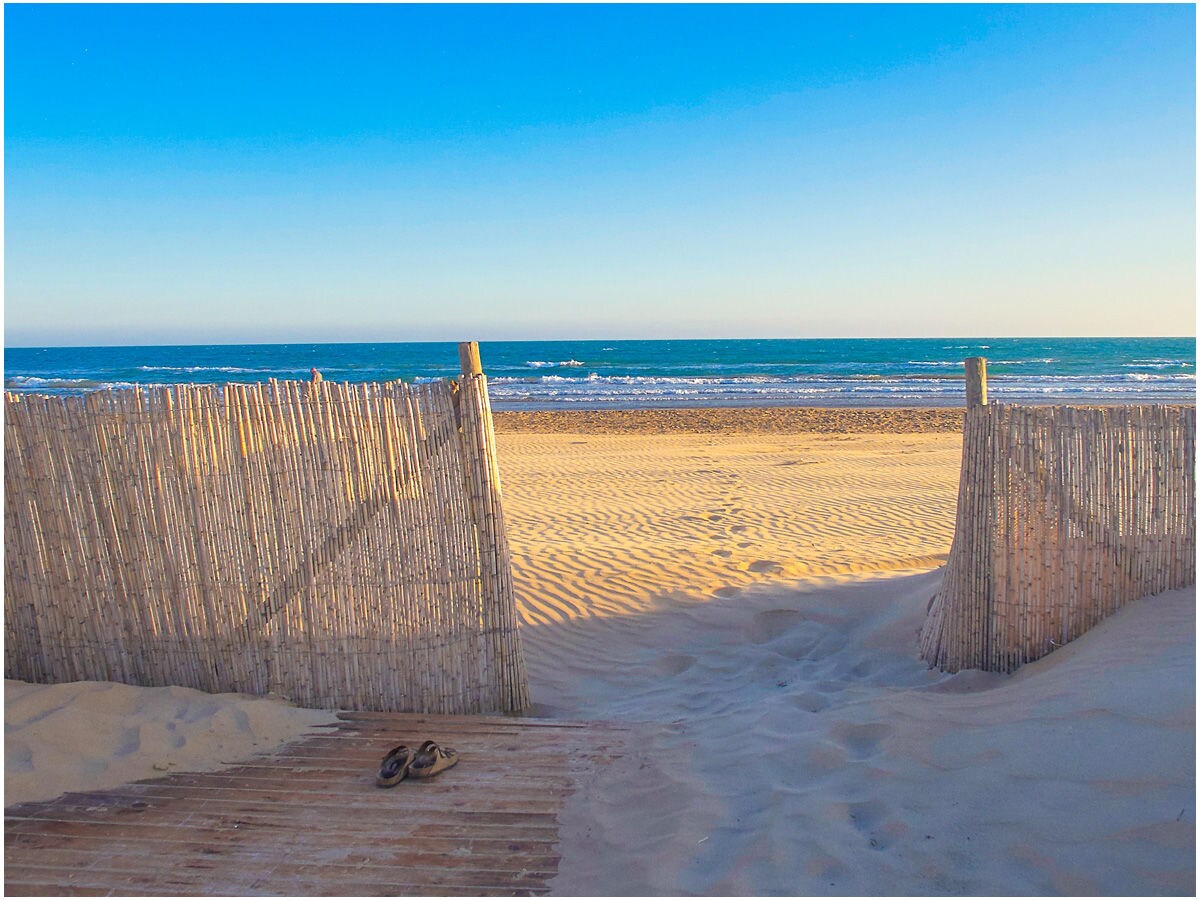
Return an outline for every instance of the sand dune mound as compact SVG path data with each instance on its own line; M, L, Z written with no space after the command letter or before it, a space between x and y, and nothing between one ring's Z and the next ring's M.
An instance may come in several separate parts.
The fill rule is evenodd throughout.
M212 694L181 687L146 688L107 682L76 682L44 686L9 680L5 682L5 805L52 798L67 791L101 790L175 771L204 771L220 768L225 761L235 762L298 738L315 726L336 720L330 713L292 707L274 701L233 694Z
M1007 677L968 672L950 676L930 671L916 658L916 633L939 576L930 573L841 583L829 578L798 589L767 585L703 604L676 601L644 616L547 625L526 629L537 700L575 715L671 724L644 727L644 755L572 801L558 890L566 893L839 894L1192 893L1194 884L1195 786L1194 590L1173 592L1134 603L1070 646Z

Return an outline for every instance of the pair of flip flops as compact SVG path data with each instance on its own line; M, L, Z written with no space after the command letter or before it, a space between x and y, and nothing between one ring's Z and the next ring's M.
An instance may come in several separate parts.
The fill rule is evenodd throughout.
M419 778L430 778L458 763L458 754L454 749L440 747L435 741L427 740L416 751L405 745L400 745L391 750L382 761L376 781L378 787L391 787L408 777Z

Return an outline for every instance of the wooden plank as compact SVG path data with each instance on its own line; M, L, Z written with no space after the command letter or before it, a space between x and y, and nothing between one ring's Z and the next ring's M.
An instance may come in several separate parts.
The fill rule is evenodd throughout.
M184 852L203 857L238 857L261 858L261 851L255 847L238 845L214 846L208 842L114 840L98 836L71 839L64 843L53 843L54 836L41 835L36 842L30 840L6 842L5 862L21 862L26 847L39 847L38 864L87 868L97 861L138 857L138 871L142 871L146 860L155 860L154 864L173 865L170 854ZM406 851L401 862L405 866L419 868L454 866L468 859L478 871L508 871L515 862L522 868L533 871L545 870L557 864L559 856L546 845L525 845L495 841L487 849L471 847L465 853L459 842L444 840L445 850L433 850L423 842L419 849ZM371 857L347 848L332 848L339 858L367 868L384 865ZM313 858L330 852L327 841L307 841L296 845L308 848Z
M556 802L529 813L489 810L472 803L447 804L437 809L381 806L375 809L362 808L341 814L327 805L308 813L297 807L280 806L272 809L226 803L209 804L203 808L187 805L171 810L179 819L188 818L187 827L220 828L248 825L286 830L311 827L336 828L349 832L375 833L380 827L380 818L392 823L383 829L397 835L417 832L429 828L442 831L455 828L466 814L470 816L481 837L510 836L524 840L546 839L555 829L557 810L565 796ZM59 815L35 814L23 818L56 822L55 828L89 827L108 823L112 817L110 813L84 810L67 812ZM146 818L139 820L148 825L161 824L158 820ZM131 829L138 825L123 817Z
M567 796L603 765L627 752L627 732L613 725L578 723L560 729L522 720L398 715L343 719L332 733L316 734L283 749L284 756L264 754L224 771L177 774L109 790L68 794L51 801L9 807L5 821L5 889L8 894L417 895L526 895L546 893L558 867L558 815ZM386 791L373 786L374 769L396 734L415 727L465 747L461 763L430 781L406 781ZM297 767L280 762L288 759L308 762Z
M440 715L432 717L424 714L365 711L340 711L336 714L339 720L361 724L381 721L392 727L407 725L420 725L435 722L441 727L452 727L456 725L463 725L476 730L481 730L491 726L512 727L523 729L540 727L556 729L567 728L586 728L592 732L613 729L620 730L620 726L602 722L598 723L565 720L561 721L518 716L479 716Z
M68 887L47 882L36 882L10 881L6 880L5 893L9 896L32 896L36 897L51 896L108 896L113 894L112 889L107 887L82 887L76 886ZM155 893L148 892L130 892L130 895L155 896Z

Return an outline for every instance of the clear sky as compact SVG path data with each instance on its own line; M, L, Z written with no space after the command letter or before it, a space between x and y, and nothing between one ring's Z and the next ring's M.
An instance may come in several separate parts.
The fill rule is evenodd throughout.
M547 338L1091 335L1195 335L1195 9L1189 5L1157 6L118 6L5 6L5 345Z

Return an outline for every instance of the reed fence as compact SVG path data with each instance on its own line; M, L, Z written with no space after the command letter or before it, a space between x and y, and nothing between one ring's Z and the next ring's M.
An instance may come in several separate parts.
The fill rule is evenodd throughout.
M481 372L423 385L272 382L268 384L163 387L67 397L5 396L5 676L44 683L88 679L277 695L313 707L447 713L520 710L528 705L486 382Z
M922 657L931 664L949 672L967 668L1009 672L1075 638L1133 599L1196 583L1195 407L1157 405L1100 408L1036 407L973 404L967 408L955 536L942 585L932 601L921 639Z

